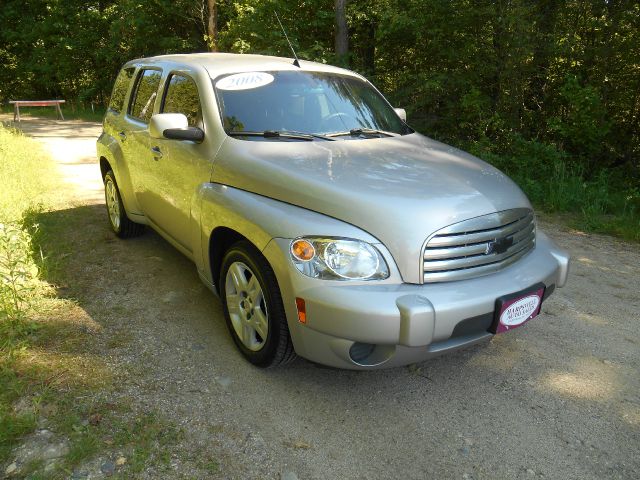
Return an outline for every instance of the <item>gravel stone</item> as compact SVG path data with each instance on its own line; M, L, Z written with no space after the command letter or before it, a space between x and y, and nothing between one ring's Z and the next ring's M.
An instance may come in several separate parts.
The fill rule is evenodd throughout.
M102 473L106 476L110 476L114 474L116 466L114 462L110 461L106 461L101 464L100 469Z
M5 470L5 475L9 476L11 475L18 470L18 467L16 462L11 462L13 463L9 464Z
M224 388L227 388L232 382L231 378L226 376L221 376L217 378L216 377L216 382L221 386Z

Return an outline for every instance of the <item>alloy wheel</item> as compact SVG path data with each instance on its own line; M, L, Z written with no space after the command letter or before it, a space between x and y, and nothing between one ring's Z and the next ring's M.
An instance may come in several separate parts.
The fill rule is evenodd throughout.
M230 319L236 334L244 346L251 351L259 351L266 343L269 328L268 313L263 291L256 275L245 263L237 261L231 264L227 271L225 282L226 303Z
M115 230L118 231L120 227L120 204L118 196L117 188L115 184L111 178L107 178L105 185L105 192L106 204L108 211L109 217L112 225Z

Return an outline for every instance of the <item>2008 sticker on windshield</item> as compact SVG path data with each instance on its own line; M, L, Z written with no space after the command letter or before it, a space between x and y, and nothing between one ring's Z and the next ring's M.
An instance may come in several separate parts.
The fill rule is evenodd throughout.
M274 78L271 74L263 72L245 72L228 76L216 82L216 88L223 90L242 90L258 88L267 85L274 81Z

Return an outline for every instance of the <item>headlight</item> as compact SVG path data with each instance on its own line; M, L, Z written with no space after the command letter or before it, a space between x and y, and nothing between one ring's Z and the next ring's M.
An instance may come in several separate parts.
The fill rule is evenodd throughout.
M384 279L389 276L389 269L380 252L371 244L358 240L326 238L298 238L291 243L290 252L294 263L300 272L310 277L335 280L365 280Z

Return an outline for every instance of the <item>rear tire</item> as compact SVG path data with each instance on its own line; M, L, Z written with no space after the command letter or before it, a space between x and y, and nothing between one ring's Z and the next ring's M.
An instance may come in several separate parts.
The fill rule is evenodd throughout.
M219 281L221 298L226 322L231 335L237 347L249 362L257 366L264 368L287 364L296 358L289 331L281 295L274 272L262 254L249 241L241 241L231 246L222 259L221 273Z
M113 232L120 238L129 238L138 236L144 233L145 226L131 221L127 215L124 207L113 171L109 170L105 175L104 179L105 191L105 198L110 226Z

